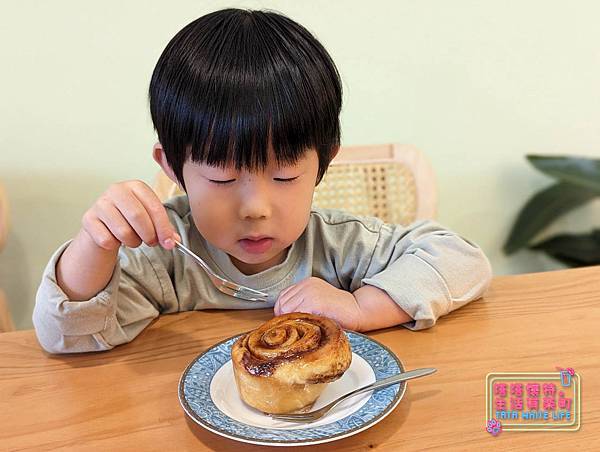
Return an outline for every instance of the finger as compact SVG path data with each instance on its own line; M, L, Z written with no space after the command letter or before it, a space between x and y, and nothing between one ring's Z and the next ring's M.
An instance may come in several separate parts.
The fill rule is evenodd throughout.
M85 213L82 219L82 225L84 229L94 242L101 248L112 251L120 247L121 243L110 231L102 221L90 210Z
M275 315L280 315L284 313L282 308L288 301L293 294L297 292L297 289L295 285L293 285L282 291L279 295L274 306L274 311Z
M284 295L289 292L290 287L291 288L295 286L291 286L286 289L285 289L281 292L280 293L275 303L274 307L274 311L275 315L279 315L283 314L282 307L289 298L289 296Z
M155 232L161 245L167 249L173 248L175 244L173 240L181 241L181 238L170 221L165 208L158 197L150 187L144 183L141 182L132 186L132 189L137 198L142 204L149 215L155 228Z
M280 308L281 314L285 314L293 312L297 312L300 307L304 303L305 299L302 294L298 294L289 298L285 300L280 304ZM308 312L307 310L302 312Z
M292 302L288 304L288 310L284 313L298 312L307 313L317 315L324 315L324 313L318 304L316 305L308 298L303 297L301 298L294 298Z
M277 316L281 315L282 314L281 312L279 299L275 301L274 308L274 315Z
M306 282L309 281L309 277L297 283L292 285L281 291L278 298L286 299L292 296L304 287Z
M278 296L278 301L282 301L288 298L289 298L290 294L292 291L292 290L296 289L296 285L293 285L281 291Z
M158 244L158 240L154 225L150 216L145 207L139 200L136 195L126 183L122 183L113 188L109 189L109 196L114 206L118 209L122 216L141 239L145 243L151 246Z
M96 204L97 207L96 212L99 219L119 242L129 247L136 248L143 242L141 238L132 227L122 214L120 210L115 207L115 205L110 202L99 200Z
M316 278L309 277L281 291L276 302L275 309L276 315L281 315L282 311L282 306L288 303L288 300L294 297L299 295L302 291L307 291L311 284L315 284L312 280Z
M274 313L277 317L278 316L291 311L288 311L286 307L284 310L284 306L286 306L290 301L291 297L289 296L283 297L280 295L276 301L274 307Z

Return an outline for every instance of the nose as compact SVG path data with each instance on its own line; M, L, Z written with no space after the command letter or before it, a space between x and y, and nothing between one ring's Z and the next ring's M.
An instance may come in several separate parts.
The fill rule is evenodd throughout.
M241 187L239 214L241 219L266 219L271 217L272 210L270 194L268 184L259 177L249 177Z

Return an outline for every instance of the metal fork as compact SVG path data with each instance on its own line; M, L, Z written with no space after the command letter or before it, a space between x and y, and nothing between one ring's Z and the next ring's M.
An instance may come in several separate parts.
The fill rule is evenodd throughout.
M342 396L325 406L317 410L306 413L272 414L269 414L271 418L285 421L305 423L312 422L321 418L333 408L341 402L350 397L369 391L389 386L399 382L435 373L437 369L433 368L420 368L395 375L375 382L357 389Z
M224 278L219 276L214 272L210 268L203 260L189 249L179 242L175 240L176 248L182 253L194 259L204 270L208 275L212 282L219 291L231 296L249 301L265 302L268 298L268 294L251 288L234 283Z

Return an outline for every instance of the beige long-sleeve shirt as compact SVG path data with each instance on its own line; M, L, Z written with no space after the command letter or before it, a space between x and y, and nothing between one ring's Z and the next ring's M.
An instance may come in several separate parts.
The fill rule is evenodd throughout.
M226 253L208 243L195 228L186 196L180 196L165 202L169 217L185 244L206 261L211 268L230 280L269 293L267 302L250 302L234 298L219 292L197 264L179 252L143 245L134 249L121 246L113 275L105 289L87 301L71 301L58 285L55 272L56 264L67 243L57 250L46 267L36 298L33 321L40 344L49 352L62 353L106 350L133 340L157 315L182 311L209 309L251 309L272 307L283 289L311 276L319 277L336 287L353 292L366 283L382 289L414 320L402 325L414 331L433 326L438 318L480 297L491 281L491 267L482 250L474 244L430 221L419 221L407 226L386 224L377 218L358 217L336 210L312 209L307 229L290 248L284 262L254 275L245 275L234 266Z

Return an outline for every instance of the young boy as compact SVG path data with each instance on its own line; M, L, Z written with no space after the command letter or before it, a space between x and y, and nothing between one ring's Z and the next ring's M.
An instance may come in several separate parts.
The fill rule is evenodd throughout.
M33 319L40 343L47 351L55 353L105 350L132 340L159 314L202 309L248 309L274 307L275 315L297 311L329 316L346 328L363 331L399 325L415 330L431 327L439 317L481 296L489 283L492 270L479 247L427 220L407 226L385 224L374 218L358 218L339 211L311 209L312 194L339 148L342 92L338 71L325 49L304 27L275 12L228 9L205 15L183 28L166 47L155 68L150 85L150 110L159 141L152 150L155 161L187 193L162 204L149 186L136 180L112 185L84 215L78 235L54 254L45 271L37 296ZM269 293L267 302L242 301L219 292L196 263L173 249L174 240L181 241L227 279Z

